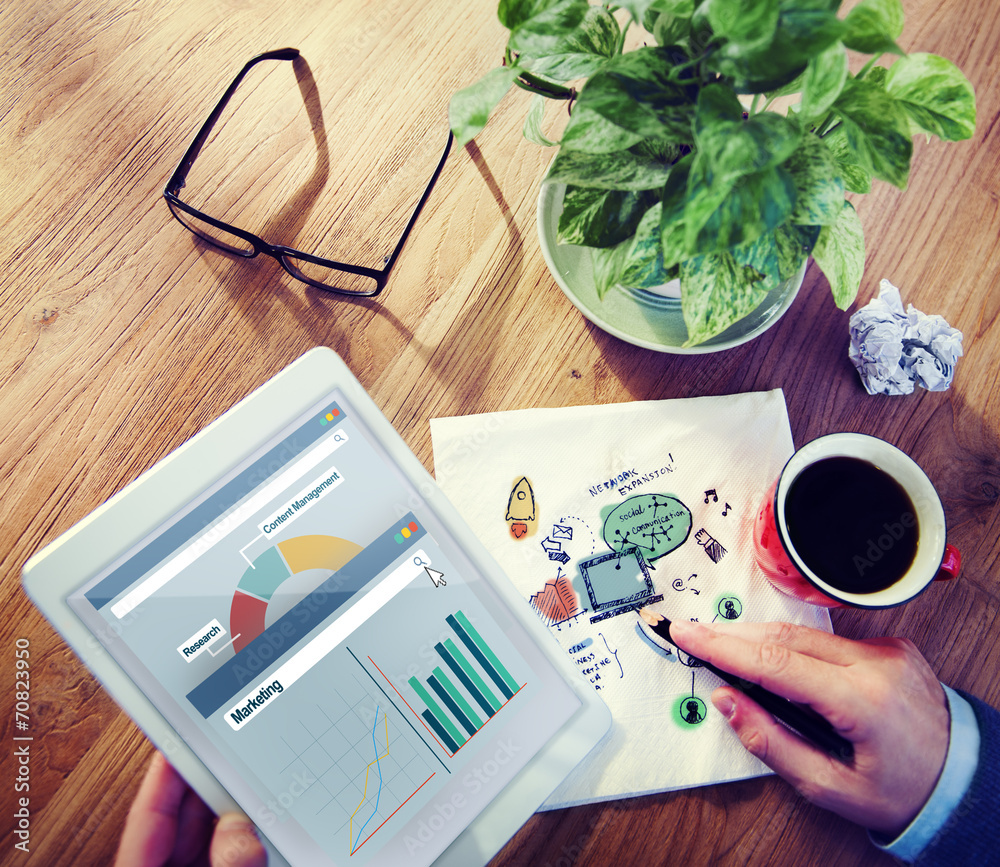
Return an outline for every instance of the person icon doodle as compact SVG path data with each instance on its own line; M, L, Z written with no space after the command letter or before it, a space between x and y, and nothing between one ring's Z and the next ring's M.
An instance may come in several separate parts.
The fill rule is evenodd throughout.
M739 619L742 614L742 604L739 598L735 596L729 596L722 599L718 604L716 609L719 616L725 620L732 621Z
M694 725L699 723L704 719L704 715L701 702L694 698L685 701L685 707L682 713L685 722Z

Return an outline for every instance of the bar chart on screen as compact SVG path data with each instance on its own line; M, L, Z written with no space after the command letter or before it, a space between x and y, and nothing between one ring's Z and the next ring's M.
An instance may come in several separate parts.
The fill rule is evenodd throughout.
M371 654L366 660L380 675L386 687L410 712L429 737L449 757L453 757L518 695L526 684L511 673L520 671L521 663L512 650L493 637L487 641L462 609L444 616L443 628L430 643L434 653L424 652L420 673L402 677L393 674L400 669L397 661Z

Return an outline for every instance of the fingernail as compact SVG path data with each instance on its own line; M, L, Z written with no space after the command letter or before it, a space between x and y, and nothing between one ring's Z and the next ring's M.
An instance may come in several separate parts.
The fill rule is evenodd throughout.
M219 819L217 825L218 830L224 832L230 832L249 833L258 838L257 828L254 825L247 817L237 813L224 813Z
M723 694L717 698L713 696L712 701L717 710L725 716L727 720L731 718L735 710L735 702L729 695Z
M698 625L690 621L682 620L671 621L670 631L672 636L682 637L680 638L691 636L696 630Z

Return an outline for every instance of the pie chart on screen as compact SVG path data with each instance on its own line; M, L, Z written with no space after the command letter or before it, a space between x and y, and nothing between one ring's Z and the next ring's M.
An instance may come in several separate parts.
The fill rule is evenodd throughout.
M336 571L364 549L359 545L343 538L324 535L303 535L280 541L260 554L244 572L234 593L231 606L230 625L234 649L237 653L263 632L269 603L280 586L297 574L310 570Z

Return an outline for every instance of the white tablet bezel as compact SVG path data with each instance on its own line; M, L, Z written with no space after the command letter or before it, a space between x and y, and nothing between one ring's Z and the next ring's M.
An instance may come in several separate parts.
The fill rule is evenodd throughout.
M460 866L487 862L610 729L610 713L591 686L584 680L430 476L336 353L322 346L303 355L34 556L23 567L23 583L29 596L101 683L215 812L239 809L234 800L67 604L67 597L148 536L153 531L335 389L339 388L394 462L420 493L424 504L434 512L580 700L581 708L441 855L435 864ZM270 864L288 863L269 845Z

